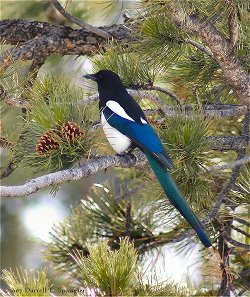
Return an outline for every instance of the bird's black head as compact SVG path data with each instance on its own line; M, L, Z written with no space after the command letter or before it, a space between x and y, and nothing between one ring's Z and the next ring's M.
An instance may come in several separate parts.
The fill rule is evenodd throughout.
M90 79L97 82L98 86L100 84L112 84L112 83L120 85L122 84L120 77L114 72L110 70L103 69L94 74L89 74L82 76L85 78Z
M94 74L88 74L83 77L90 79L97 82L98 86L99 98L99 107L101 111L105 107L107 102L110 101L114 101L118 103L132 119L134 119L137 123L142 124L141 119L147 120L142 110L136 101L130 96L122 82L119 76L115 73L113 71L104 69L105 70L101 70Z
M110 70L103 69L94 74L90 74L84 75L84 78L92 80L97 82L99 95L101 101L112 100L115 96L115 98L120 97L122 93L126 92L126 89L122 83L121 79L120 78L117 74Z

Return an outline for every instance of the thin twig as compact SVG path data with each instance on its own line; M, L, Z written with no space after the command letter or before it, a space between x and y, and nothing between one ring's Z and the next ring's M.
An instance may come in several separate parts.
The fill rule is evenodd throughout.
M16 167L12 161L11 161L7 164L9 165L6 165L0 168L1 169L5 168L3 169L5 170L1 173L0 178L1 179L5 178L12 174L13 172L16 168Z
M233 168L237 166L246 164L250 162L250 156L247 156L241 159L235 160L237 161L232 161L222 165L217 165L204 169L209 172L213 171L217 171L227 169Z
M239 242L233 239L226 234L224 235L226 240L233 245L238 247L246 249L248 251L250 251L250 245Z
M231 228L240 233L249 238L250 238L250 234L239 228L233 225L232 226Z
M194 46L198 49L203 52L207 55L213 59L214 59L214 56L211 50L207 47L193 40L189 39L184 39L185 42L190 44Z
M39 59L34 59L30 67L29 71L31 75L31 79L30 77L29 81L33 79L37 76L38 72L43 64L44 64L48 56L46 55L42 56L40 56Z
M73 16L67 12L66 11L57 0L51 0L51 2L54 6L65 18L71 22L72 22L85 29L86 30L96 34L106 39L110 38L111 36L111 35L104 31L96 27L90 25L86 23L80 19L74 16Z
M143 87L146 90L153 90L161 92L169 96L174 99L177 104L180 104L182 100L172 91L169 89L165 87L163 88L158 86L152 85L147 85Z
M250 227L250 222L247 221L241 218L235 217L234 220L242 224L248 226L246 227Z
M218 250L222 261L220 265L221 267L222 275L218 296L230 296L230 285L232 282L232 277L230 273L230 260L229 262L230 249L225 238L225 234L230 234L231 232L231 226L233 221L232 219L222 223L215 220L215 221L217 228L216 228L219 234L218 239Z

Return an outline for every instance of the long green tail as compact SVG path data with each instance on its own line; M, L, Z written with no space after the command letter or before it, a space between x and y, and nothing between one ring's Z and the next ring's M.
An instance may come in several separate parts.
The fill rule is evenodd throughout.
M152 155L146 154L149 163L157 178L169 199L172 204L178 209L181 214L189 223L196 232L201 241L205 247L209 247L212 245L209 238L205 232L201 223L197 216L194 213L187 203L170 174L168 170L163 168L163 167Z

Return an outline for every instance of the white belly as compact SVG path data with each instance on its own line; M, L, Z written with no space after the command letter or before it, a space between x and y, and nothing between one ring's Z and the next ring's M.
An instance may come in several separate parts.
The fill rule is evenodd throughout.
M110 144L117 153L122 153L126 151L131 145L131 140L127 137L121 133L116 129L109 125L104 116L102 112L101 115L101 121L105 135Z

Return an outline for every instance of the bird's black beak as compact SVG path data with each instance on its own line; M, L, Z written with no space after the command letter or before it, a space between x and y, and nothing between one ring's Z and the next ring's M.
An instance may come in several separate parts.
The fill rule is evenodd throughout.
M89 74L82 76L87 79L94 80L92 81L97 81L97 76L96 78L95 74Z

